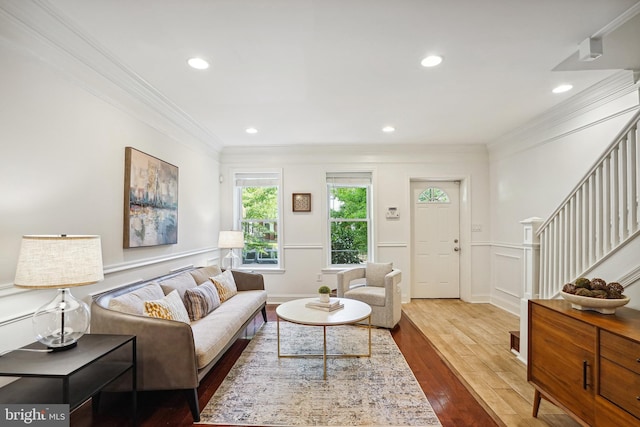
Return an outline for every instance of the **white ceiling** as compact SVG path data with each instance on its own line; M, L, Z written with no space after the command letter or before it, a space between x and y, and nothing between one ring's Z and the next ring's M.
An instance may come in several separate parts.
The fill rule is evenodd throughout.
M250 145L405 143L416 144L486 144L614 73L613 68L640 67L639 20L626 21L626 38L619 35L607 46L603 57L591 63L577 62L576 53L579 42L597 33L633 6L630 16L640 10L636 0L244 0L49 0L48 5L87 37L194 120L212 136L211 145L233 146ZM429 53L439 53L445 58L441 66L431 69L420 67L420 60ZM186 65L187 58L200 55L212 64L207 71L195 71ZM574 91L554 96L550 90L560 83L573 83ZM392 134L383 134L381 127L392 124L397 130ZM243 131L251 125L260 131L252 136Z

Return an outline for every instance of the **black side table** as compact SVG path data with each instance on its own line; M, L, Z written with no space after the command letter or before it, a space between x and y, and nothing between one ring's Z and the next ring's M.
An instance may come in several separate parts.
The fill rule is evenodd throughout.
M77 347L64 351L47 353L15 350L0 357L0 376L21 378L0 389L0 403L41 404L68 404L71 412L92 397L97 397L103 388L128 372L131 372L132 412L134 426L137 412L136 367L136 337L127 335L87 334L79 338ZM41 343L31 343L22 349L46 349Z

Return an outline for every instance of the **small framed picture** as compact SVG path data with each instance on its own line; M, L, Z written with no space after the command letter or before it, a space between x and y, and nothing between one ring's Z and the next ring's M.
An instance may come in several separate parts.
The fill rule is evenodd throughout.
M311 193L292 193L292 208L293 212L311 212Z

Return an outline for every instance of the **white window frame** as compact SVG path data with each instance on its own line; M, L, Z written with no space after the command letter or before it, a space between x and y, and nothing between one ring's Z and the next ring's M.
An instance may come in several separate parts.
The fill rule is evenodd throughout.
M284 268L283 249L282 237L284 228L282 218L283 209L282 186L282 174L280 170L261 170L259 171L236 171L233 175L233 201L234 199L233 219L234 229L242 230L242 211L243 207L242 200L242 187L261 186L273 186L277 187L277 218L275 219L277 226L277 252L278 256L276 264L255 263L249 264L241 264L239 268L253 271L260 270L278 270ZM250 183L254 185L241 185Z
M330 190L332 186L345 187L362 187L366 188L367 198L367 210L366 219L357 222L367 222L367 261L372 261L374 256L373 252L374 246L373 238L374 234L373 227L373 173L370 171L350 171L348 172L327 172L325 177L326 187L326 211L325 209L327 231L326 235L327 243L326 248L327 264L329 269L343 268L347 268L363 264L332 264L332 254L331 223L336 222L331 216L331 192Z

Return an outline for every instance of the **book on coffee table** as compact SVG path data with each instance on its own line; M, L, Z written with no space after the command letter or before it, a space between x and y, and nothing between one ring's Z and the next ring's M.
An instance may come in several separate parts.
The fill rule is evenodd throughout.
M313 300L306 303L306 306L309 307L313 306L316 307L321 307L325 308L330 307L334 307L340 305L340 300L337 298L331 298L329 302L322 302L318 300Z
M306 307L319 310L328 311L333 311L338 310L344 308L344 304L343 304L339 302L337 304L329 305L317 305L320 304L328 304L326 303L319 303L317 304L315 303L310 302L306 304Z

